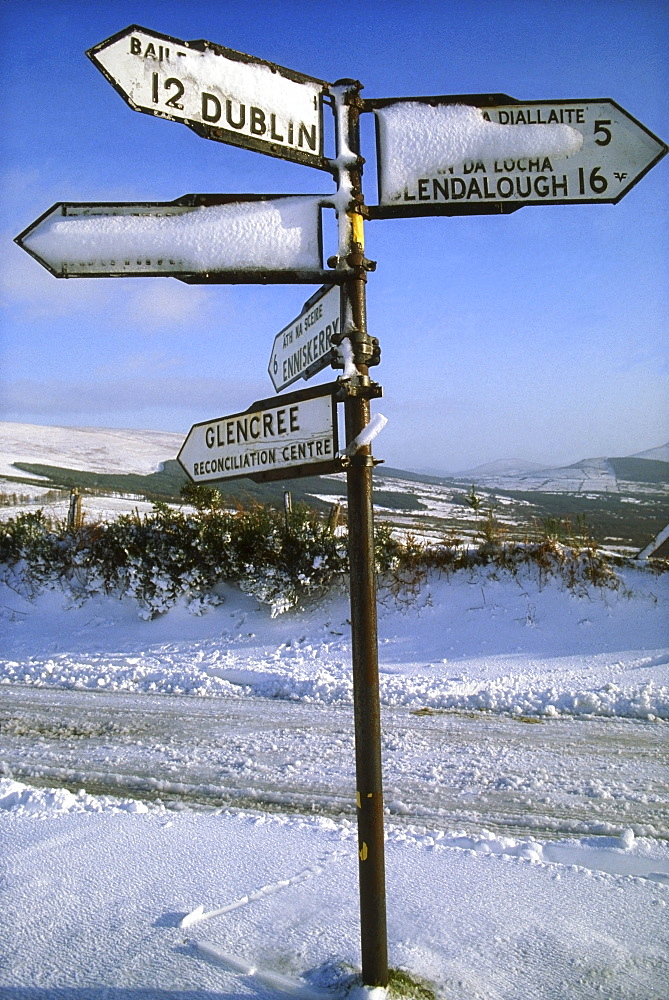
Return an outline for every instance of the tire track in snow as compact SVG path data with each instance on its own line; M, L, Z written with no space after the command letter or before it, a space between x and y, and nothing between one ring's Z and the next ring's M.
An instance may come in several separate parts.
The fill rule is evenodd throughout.
M163 799L165 806L190 804L198 808L229 808L353 818L354 812L353 725L347 708L280 701L204 699L7 687L3 688L0 715L0 767L20 781L85 789L90 793ZM616 835L630 826L638 836L669 837L669 787L664 724L622 719L517 719L484 713L434 713L415 715L403 708L384 709L385 804L393 823L474 834L484 829L511 836Z
M323 863L307 867L289 878L263 886L218 909L205 913L202 903L183 918L179 926L184 929L209 919L226 914L251 903L277 893L285 889L323 873L323 867L351 854L351 850L337 850L319 860Z
M226 953L211 943L192 941L192 946L199 952L215 962L223 965L227 968L242 975L251 977L264 986L287 994L300 1000L332 1000L333 994L331 990L318 989L270 970L263 970L249 964L243 960Z

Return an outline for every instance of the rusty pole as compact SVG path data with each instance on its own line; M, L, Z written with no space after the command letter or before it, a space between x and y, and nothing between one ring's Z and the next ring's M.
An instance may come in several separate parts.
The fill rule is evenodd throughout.
M378 674L378 644L372 494L373 460L369 444L350 454L347 476L353 686L355 733L362 970L363 984L370 986L387 986L388 976L380 709ZM350 343L353 353L343 375L346 440L348 448L370 421L370 396L380 395L380 388L369 381L369 365L379 363L378 341L368 336L366 320L366 272L374 267L364 256L363 220L365 211L361 187L362 161L359 142L360 82L340 79L333 89L337 128L339 249L337 268L347 273L342 284L342 337Z

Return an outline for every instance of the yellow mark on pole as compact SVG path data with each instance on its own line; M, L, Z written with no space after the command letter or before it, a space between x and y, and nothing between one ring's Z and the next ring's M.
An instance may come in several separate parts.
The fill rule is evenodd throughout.
M361 861L365 861L368 856L368 851L367 844L363 841L362 847L359 851L359 856Z
M346 214L350 221L352 230L352 239L354 243L359 243L362 249L364 249L364 223L363 216L356 212L351 212Z
M357 808L361 809L361 796L359 791L356 791L356 800Z

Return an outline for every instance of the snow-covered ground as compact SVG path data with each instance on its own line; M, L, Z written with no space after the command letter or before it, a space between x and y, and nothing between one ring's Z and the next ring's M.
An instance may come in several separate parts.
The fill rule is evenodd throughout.
M151 514L154 508L153 503L137 496L123 495L96 495L86 494L83 499L82 507L84 524L91 524L116 520L119 516L137 513L141 516ZM33 499L29 504L24 501L19 504L0 507L0 523L29 512L42 511L46 518L56 523L67 521L70 504L70 496L68 491L60 491L31 485L22 488ZM4 489L10 494L17 492L15 483L12 483L13 489ZM178 509L190 510L187 505L179 505ZM0 493L3 493L3 485L0 481Z
M36 998L186 998L280 996L275 984L261 979L265 969L303 984L303 990L334 990L358 966L357 855L354 828L328 819L223 812L210 814L177 813L63 793L47 794L4 783L3 839L6 845L2 898L4 964L0 977L6 1000ZM665 844L625 837L600 843L592 852L620 859L639 856L654 870L645 877L608 873L579 865L579 845L539 845L501 840L437 837L390 828L386 847L390 962L428 978L443 997L455 1000L590 998L657 1000L667 995L667 909L669 854ZM234 958L253 975L242 975L202 949L206 944ZM228 911L181 928L186 914L202 917L215 910Z
M274 619L250 598L226 586L224 603L197 617L181 606L150 622L139 619L136 606L108 596L71 608L58 590L28 600L6 586L0 594L2 653L0 664L0 841L2 845L0 994L10 1000L134 1000L281 995L341 996L359 961L348 608L343 594ZM554 583L478 570L430 580L414 599L398 600L382 590L379 623L387 819L389 960L430 981L444 1000L568 1000L600 996L617 1000L666 1000L669 977L669 777L664 750L669 713L668 578L626 569L621 589L577 595Z

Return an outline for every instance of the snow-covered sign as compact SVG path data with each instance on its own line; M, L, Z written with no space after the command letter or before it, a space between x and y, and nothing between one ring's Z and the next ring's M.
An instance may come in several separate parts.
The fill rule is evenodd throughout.
M338 286L324 286L305 303L299 316L276 336L273 345L268 370L275 389L279 392L300 378L307 379L323 369L331 361L333 349L331 338L340 333L340 290Z
M323 154L322 99L329 85L325 82L205 40L185 41L137 26L132 25L86 51L88 55L132 109L185 124L203 137L240 146L323 169L329 169Z
M377 129L379 205L371 208L372 217L477 214L511 212L525 205L567 204L601 202L616 203L667 153L667 146L615 102L609 99L520 102L504 94L373 100L365 102L366 109L375 111Z
M246 411L193 425L177 457L180 464L191 480L197 484L244 477L259 481L323 474L340 471L341 463L337 457L338 449L337 416L335 394L339 388L336 382L312 389L287 394L278 401L275 397L254 402Z
M57 203L16 238L17 243L57 277L172 276L189 283L278 282L320 283L331 275L322 266L321 195L186 195L172 202L126 203Z

